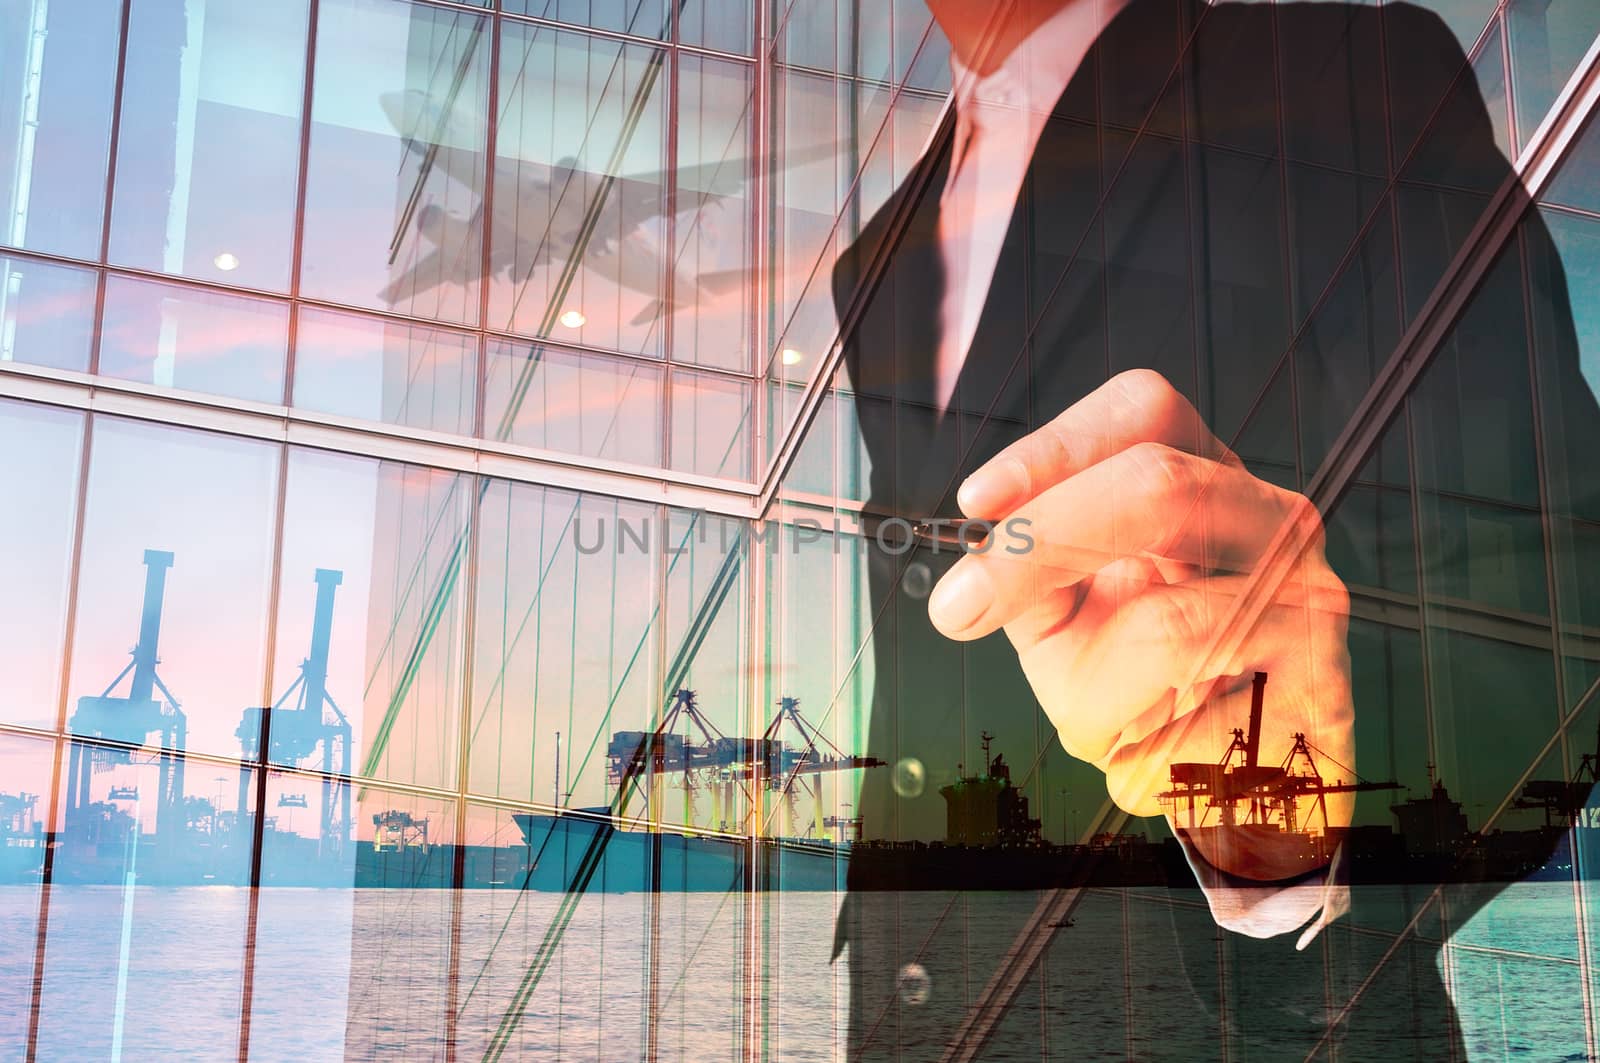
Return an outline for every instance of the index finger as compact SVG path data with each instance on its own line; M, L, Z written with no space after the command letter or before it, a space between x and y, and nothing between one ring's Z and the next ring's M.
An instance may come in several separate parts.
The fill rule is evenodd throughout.
M964 641L982 637L1056 596L1057 592L1125 557L1149 556L1212 572L1252 573L1285 527L1297 526L1300 549L1284 557L1293 566L1304 551L1321 547L1320 516L1307 498L1252 476L1241 464L1206 460L1160 444L1140 443L1041 493L1007 519L1039 531L1025 536L1026 546L969 552L955 563L935 588L928 602L930 619L945 636Z
M1156 371L1136 368L1116 375L1043 426L999 452L964 481L956 496L962 512L974 520L999 520L1053 486L1138 443L1153 442L1230 465L1239 461L1209 430L1190 402Z

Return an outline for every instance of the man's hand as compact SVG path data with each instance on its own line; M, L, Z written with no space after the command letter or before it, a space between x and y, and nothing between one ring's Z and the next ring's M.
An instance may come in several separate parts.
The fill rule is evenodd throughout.
M1237 729L1247 727L1252 673L1268 672L1259 764L1276 766L1288 755L1296 731L1307 735L1325 778L1350 777L1354 743L1347 640L1348 594L1325 560L1320 517L1306 498L1258 479L1207 429L1192 406L1156 372L1138 370L1121 374L981 467L962 485L957 499L969 518L991 521L1025 518L1035 546L1023 555L998 546L959 559L930 596L930 619L949 638L968 641L1004 628L1035 692L1068 752L1102 769L1115 803L1134 815L1157 815L1173 762L1219 762ZM1223 872L1259 880L1278 880L1309 870L1288 847L1274 847L1257 832L1208 831L1188 836L1206 859ZM1327 796L1328 826L1347 827L1354 804L1350 794ZM1326 826L1306 807L1301 820L1313 829ZM1220 823L1213 809L1204 825Z

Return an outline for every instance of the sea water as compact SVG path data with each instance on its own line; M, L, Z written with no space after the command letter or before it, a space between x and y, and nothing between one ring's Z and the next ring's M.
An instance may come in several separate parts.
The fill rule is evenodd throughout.
M336 890L263 888L255 911L253 969L244 962L251 915L248 890L227 887L58 886L50 892L42 983L33 990L40 894L36 887L0 886L0 1060L23 1059L31 1011L36 1005L38 1060L236 1060L245 1023L249 1059L295 1061L444 1059L450 1037L455 1059L477 1060L499 1039L508 1059L618 1062L646 1058L701 1061L737 1058L752 1035L770 1059L796 1062L844 1060L850 956L829 962L839 894L594 894L578 899L509 890ZM1575 892L1568 882L1511 884L1454 936L1437 963L1455 1000L1472 1059L1587 1059ZM1034 1015L1046 1007L1036 993L1018 1004L1067 1058L1103 1045L1102 1058L1165 1056L1173 1032L1061 1006L1072 1015ZM1002 949L1038 899L1032 894L963 894L904 893L896 900L911 926L957 912L968 947ZM1120 921L1081 918L1059 938L1080 969L1138 967L1139 934L1122 932ZM1162 980L1182 976L1152 964L1137 989L1154 1001L1182 991ZM915 1021L919 972L912 970L896 1022ZM1160 904L1165 891L1128 890L1107 904Z

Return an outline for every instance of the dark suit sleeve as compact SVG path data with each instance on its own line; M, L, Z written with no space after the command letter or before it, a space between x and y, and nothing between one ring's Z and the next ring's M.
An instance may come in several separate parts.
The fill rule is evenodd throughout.
M1583 376L1564 270L1548 223L1533 207L1428 369L1359 487L1329 512L1330 557L1358 603L1351 643L1358 731L1358 768L1368 779L1397 778L1422 794L1429 760L1466 806L1473 828L1537 764L1536 775L1563 777L1571 767L1540 755L1589 674L1549 638L1600 620L1600 582L1587 575L1584 528L1600 514L1593 457L1600 445L1600 411ZM1186 975L1208 1014L1247 1046L1299 1055L1325 1036L1347 1058L1460 1058L1465 1054L1451 1001L1434 974L1439 943L1456 933L1518 873L1536 868L1567 842L1563 831L1528 831L1515 860L1466 847L1418 864L1426 880L1395 886L1395 862L1351 860L1352 910L1298 954L1291 935L1260 941L1206 925L1205 912L1174 910ZM1512 175L1501 120L1493 119L1458 41L1436 14L1406 3L1359 9L1334 4L1278 4L1280 54L1310 54L1341 35L1351 48L1379 48L1381 64L1346 56L1347 68L1381 68L1392 182L1380 215L1388 250L1353 262L1372 277L1352 318L1381 321L1384 300L1396 301L1396 337L1423 307L1493 196ZM1370 365L1342 364L1343 380L1300 396L1300 414L1342 424L1393 348L1374 342ZM1367 794L1358 819L1380 824L1403 792ZM1316 69L1285 68L1285 98L1312 97ZM1350 108L1330 117L1329 129L1378 111L1356 97L1375 88L1352 83ZM1398 500L1404 531L1394 535L1375 499ZM1503 557L1483 528L1509 527ZM1557 698L1556 668L1566 671L1566 701ZM1384 604L1361 617L1362 600Z

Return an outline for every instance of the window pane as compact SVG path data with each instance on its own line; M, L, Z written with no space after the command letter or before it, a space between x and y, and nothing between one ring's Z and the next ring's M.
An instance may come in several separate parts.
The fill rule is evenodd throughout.
M752 368L750 308L750 203L747 179L751 165L752 71L748 66L684 55L679 58L676 255L674 265L673 359L748 373Z
M0 6L0 203L6 210L0 221L0 243L89 259L99 258L121 4L115 0L84 0L71 3L8 3Z
M341 848L318 836L317 808L323 787L313 778L272 773L268 777L261 868L263 889L259 890L251 1004L250 1058L295 1058L310 1060L342 1054L350 998L351 932L356 891L348 888L275 888L307 886L348 887L353 883L354 847L348 840Z
M659 467L662 461L662 369L636 360L569 352L526 343L491 341L487 362L485 435L491 439L586 456Z
M347 1059L432 1058L447 1041L448 976L452 968L452 912L460 893L448 888L453 878L456 813L453 799L388 792L369 788L362 793L356 819L355 851L347 860L356 870L350 881L366 888L351 889L348 1000L343 1047ZM404 1002L404 1018L398 1022L387 1002Z
M459 434L473 432L477 368L477 339L466 334L314 309L301 309L297 332L293 405L304 409Z
M89 367L96 280L93 270L15 258L0 258L0 361L12 361L85 372Z
M679 39L682 43L722 51L748 55L752 52L753 28L753 5L747 0L679 0Z
M1595 489L1592 471L1600 422L1595 406L1600 367L1600 222L1546 209L1523 225L1523 240L1527 250L1534 331L1539 410L1550 536L1549 556L1566 678L1567 707L1574 707L1600 675L1600 655L1593 649L1591 633L1600 625L1600 541L1600 492Z
M501 9L507 12L537 17L581 26L659 39L667 36L670 24L666 0L501 0Z
M303 294L361 306L387 307L418 316L467 323L477 321L482 255L480 213L483 197L488 39L483 16L386 0L331 0L320 5L301 282Z
M55 850L39 1027L40 1059L114 1059L119 1042L125 1058L209 1058L219 1043L234 1040L243 996L244 947L249 891L240 887L249 883L250 844L231 844L232 804L240 789L237 769L118 752L73 743L65 778L71 780L75 763L92 779L99 803L66 815L62 844ZM187 780L188 792L177 817L161 798L167 771Z
M583 820L563 819L554 841L543 846L547 831L534 834L543 850L534 892L522 893L513 888L462 890L463 918L470 925L493 926L497 935L493 949L464 945L459 997L462 1009L457 1029L460 1058L613 1060L647 1058L648 963L638 945L648 936L651 912L671 902L654 905L644 879L649 861L640 861L642 834L612 833L583 896L571 904L559 885L581 878L588 837ZM513 869L531 852L512 813L474 806L468 810L468 841L493 851L510 888L522 880ZM661 1037L661 1059L734 1059L728 1052L700 1050L698 1039L684 1046ZM658 966L658 1000L671 992L676 976ZM570 903L570 917L558 934L551 933L553 916ZM694 898L736 907L736 897L697 893ZM535 997L527 1000L528 973L542 971ZM657 937L665 944L673 932L663 925ZM683 983L701 992L704 982Z
M680 372L674 374L672 396L672 468L711 476L741 478L749 477L752 421L751 387L748 382L726 377Z
M1514 95L1516 105L1520 146L1525 145L1544 117L1600 30L1600 7L1582 0L1510 0L1506 11L1509 23Z
M637 534L654 543L661 530L657 507L540 487L493 482L483 498L475 634L470 788L478 794L551 803L556 787L556 732L561 732L561 802L577 809L604 806L611 800L607 755L612 732L647 729L659 707L657 598L659 545L638 546Z
M0 402L0 454L27 455L27 460L0 461L0 494L12 516L0 531L0 584L7 588L8 635L0 641L0 720L53 731L57 727L62 639L65 623L83 429L83 415L39 405Z
M248 0L210 0L203 4L176 4L161 0L134 0L131 7L109 254L113 261L146 269L286 291L289 280L301 124L307 0L262 5Z
M668 202L665 176L667 72L665 51L541 27L507 24L502 31L494 193L490 322L493 327L536 336L554 335L584 345L660 356L662 344L662 285Z
M749 725L745 659L747 550L744 523L699 511L668 510L659 545L665 568L665 659L669 668L662 685L669 695L692 691L696 721L684 718L691 707L682 700L668 701L661 711L679 711L674 731L692 744L706 741L700 722L728 738L768 736L782 743L789 754L804 746L806 737L781 720L769 734L764 719L759 734ZM736 746L732 755L713 746L713 756L724 762L683 775L668 768L667 789L651 818L741 835L757 828L766 836L803 836L813 815L810 794L817 776L783 776L757 806L743 787L727 785L724 773L738 775L741 757L747 771L752 746ZM760 711L770 719L777 715L777 704ZM765 821L752 822L753 813Z
M1600 212L1600 127L1591 116L1575 143L1568 150L1568 154L1543 194L1542 200L1547 203L1576 207L1589 212Z
M44 821L47 816L53 770L54 743L0 735L0 810L0 1013L9 1017L0 1027L0 1056L9 1059L26 1059L27 1018L33 999L33 969L38 929L37 914L45 850Z
M69 730L143 746L147 742L235 757L241 749L237 731L246 706L259 704L265 667L265 636L278 453L276 446L219 435L106 418L94 422L69 691ZM103 800L112 782L106 774L91 773L89 799ZM147 810L167 802L152 789L144 795Z
M286 496L273 693L272 762L341 774L349 772L427 786L451 787L457 776L462 660L467 515L475 497L471 478L412 466L296 448L291 451ZM321 680L301 666L309 659L326 660Z
M282 403L288 308L283 303L115 276L107 278L99 368L102 375L144 383L271 403Z

